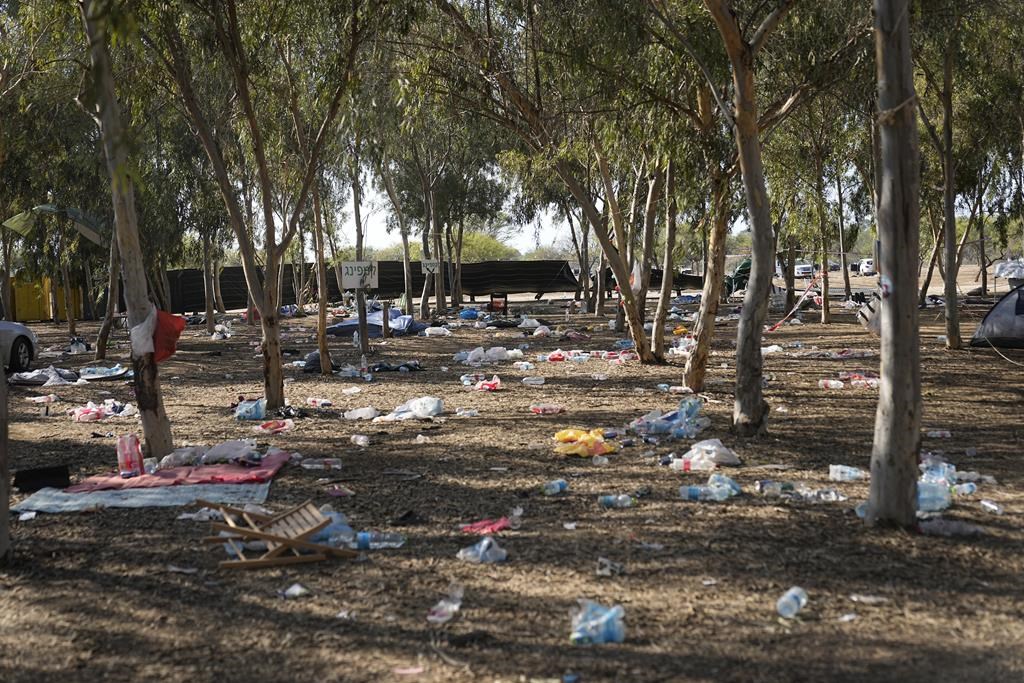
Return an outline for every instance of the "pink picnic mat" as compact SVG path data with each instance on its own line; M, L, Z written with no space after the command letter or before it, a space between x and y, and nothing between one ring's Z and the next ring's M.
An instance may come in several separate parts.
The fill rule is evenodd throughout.
M278 452L266 456L258 466L252 467L228 464L177 467L125 479L114 473L90 477L64 490L70 493L115 489L146 488L190 484L226 484L259 483L270 480L291 456L286 452Z

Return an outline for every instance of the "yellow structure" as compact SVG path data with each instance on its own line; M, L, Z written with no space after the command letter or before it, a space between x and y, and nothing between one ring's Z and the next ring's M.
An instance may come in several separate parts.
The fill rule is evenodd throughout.
M11 282L12 294L13 320L20 322L52 320L53 316L51 306L51 291L53 284L51 278L44 278L40 281L34 282L25 282L12 277ZM76 319L82 319L82 305L81 290L77 287L72 293L72 308ZM58 314L61 320L67 320L64 298L64 292L62 287L56 287Z

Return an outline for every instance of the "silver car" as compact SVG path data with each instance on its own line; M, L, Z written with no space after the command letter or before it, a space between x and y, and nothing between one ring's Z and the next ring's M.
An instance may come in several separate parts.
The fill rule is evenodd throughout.
M4 367L13 372L25 372L29 370L33 359L36 357L36 349L38 345L38 338L32 330L23 324L7 321L0 321L0 356L2 356Z

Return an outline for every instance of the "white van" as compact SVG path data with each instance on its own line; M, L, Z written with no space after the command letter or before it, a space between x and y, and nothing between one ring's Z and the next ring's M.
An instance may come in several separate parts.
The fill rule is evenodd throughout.
M862 276L872 276L877 274L873 259L861 259L859 266L859 274Z

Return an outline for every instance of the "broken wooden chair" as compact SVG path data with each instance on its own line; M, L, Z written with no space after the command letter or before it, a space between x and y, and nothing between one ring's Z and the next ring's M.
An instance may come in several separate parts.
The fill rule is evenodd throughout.
M331 520L322 513L309 501L277 515L266 515L218 504L197 500L197 505L217 510L224 516L224 522L211 522L211 531L224 533L203 538L206 543L226 544L234 558L219 562L220 568L256 568L324 561L328 556L348 558L356 557L358 552L345 548L338 548L320 543L313 543L309 539L330 524ZM265 542L266 550L256 556L246 556L245 541L261 540Z

